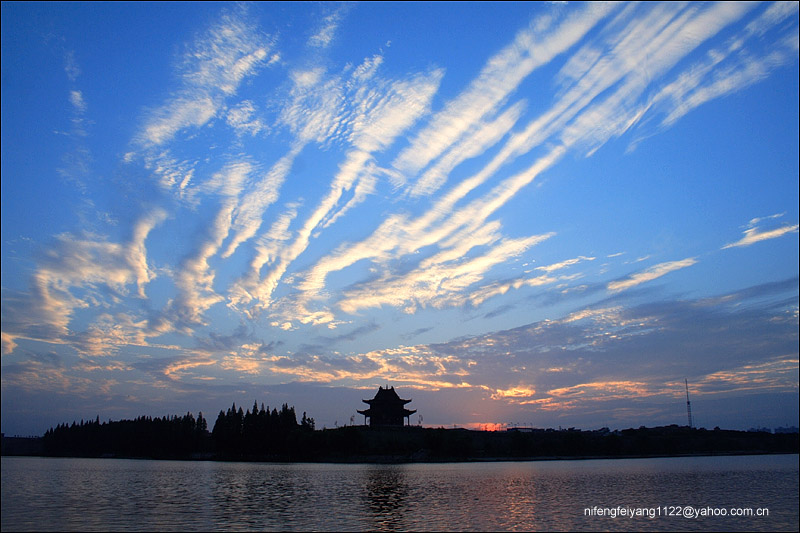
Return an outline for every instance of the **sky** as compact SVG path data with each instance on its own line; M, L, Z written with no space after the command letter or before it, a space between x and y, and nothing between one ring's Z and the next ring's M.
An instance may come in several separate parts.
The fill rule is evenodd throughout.
M798 425L798 3L529 3L525 2L229 3L2 3L2 431L7 435L38 435L63 422L204 413L211 425L223 408L289 404L314 418L318 429L365 422L356 412L382 386L393 386L416 412L409 422L425 426L500 429L511 426L609 428L687 424L686 383L696 427L736 429Z

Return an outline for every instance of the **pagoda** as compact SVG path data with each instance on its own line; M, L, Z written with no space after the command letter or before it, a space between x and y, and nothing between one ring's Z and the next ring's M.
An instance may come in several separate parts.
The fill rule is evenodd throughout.
M404 426L404 418L408 419L410 425L410 416L417 410L410 410L403 407L412 400L401 399L392 387L385 387L387 388L380 387L374 398L370 400L361 400L370 406L365 410L358 410L358 413L365 415L365 425L366 423L366 418L369 417L371 427L393 426Z

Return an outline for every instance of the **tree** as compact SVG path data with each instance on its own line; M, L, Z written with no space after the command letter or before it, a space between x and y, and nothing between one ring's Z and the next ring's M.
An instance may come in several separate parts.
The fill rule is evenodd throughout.
M315 431L315 422L313 418L307 417L307 414L304 410L302 417L300 425L302 430L309 431Z

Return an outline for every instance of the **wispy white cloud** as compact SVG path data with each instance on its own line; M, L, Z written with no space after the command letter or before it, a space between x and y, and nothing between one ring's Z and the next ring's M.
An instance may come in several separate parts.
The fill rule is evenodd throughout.
M217 361L208 357L194 355L190 357L176 359L165 366L162 370L163 377L172 382L178 382L184 379L188 374L196 369L200 369L217 365Z
M475 307L479 306L485 301L493 297L505 294L512 289L516 290L525 287L538 287L558 282L559 278L546 275L523 278L518 278L510 281L493 283L470 292L468 298L471 305Z
M450 172L460 163L470 158L484 153L489 148L499 142L503 136L507 135L524 110L524 102L518 102L489 123L476 124L473 133L461 140L426 170L422 176L414 183L409 192L412 197L430 195L441 187L445 182Z
M154 209L139 220L134 227L131 241L128 245L125 254L129 265L133 269L138 289L138 295L143 298L145 297L145 286L153 279L154 275L153 271L148 264L145 242L150 232L167 218L167 212L161 209Z
M608 140L625 132L640 119L643 112L636 104L647 86L662 76L698 45L747 12L750 6L714 5L697 9L675 4L663 4L641 12L636 6L625 6L599 35L597 43L586 45L574 54L564 70L564 80L569 84L550 109L532 121L522 130L511 135L491 161L470 178L463 180L440 198L427 213L413 220L403 215L390 215L371 237L361 242L343 246L317 263L305 276L300 288L309 292L321 291L328 274L365 259L383 261L409 254L435 243L441 246L461 228L477 228L537 175L551 166L570 148L585 146L592 152ZM518 35L516 43L493 58L471 87L434 117L392 164L401 174L391 174L396 182L404 171L412 173L425 167L470 131L479 131L481 119L503 99L490 99L491 90L478 95L485 80L507 80L503 94L507 95L533 66L542 64L565 50L608 13L604 11L589 11L542 34L553 42L534 61L526 56L521 43L532 44L533 38L527 29ZM512 107L493 124L500 126L487 136L491 143L474 142L475 152L465 148L466 140L434 164L411 189L416 194L431 194L442 184L454 164L496 142L517 120L518 107ZM562 144L525 171L506 179L483 196L458 209L455 205L496 173L502 166L541 145L548 139L558 139ZM666 264L625 282L612 282L610 290L619 290L665 274ZM611 51L601 56L597 52L598 47ZM391 300L403 300L394 293ZM671 267L688 263L672 262ZM483 102L484 108L473 100Z
M253 136L267 129L267 125L262 120L256 116L256 108L252 101L246 100L229 109L226 115L226 123L230 126L240 135L246 134Z
M71 87L68 94L68 98L71 108L70 116L71 128L65 134L73 143L72 149L61 157L61 165L58 169L58 174L83 193L87 192L91 172L92 156L86 142L89 123L87 116L88 105L81 90L76 85L81 72L76 60L74 53L70 51L65 54L65 72L70 82Z
M78 90L71 90L70 93L70 101L73 106L78 113L83 113L86 111L87 107L86 103L83 98L82 92Z
M430 306L440 308L462 305L470 301L469 289L482 280L489 269L521 254L533 246L546 239L551 235L542 235L519 239L499 239L497 224L489 224L467 237L466 232L455 239L458 243L420 262L419 266L410 272L397 275L386 275L378 280L364 284L356 289L346 291L338 305L344 312L355 313L363 309L389 305L400 308L407 312L414 312L418 309ZM485 252L469 256L470 249L488 247Z
M530 183L541 173L557 161L563 154L563 150L557 146L552 152L541 158L528 168L503 181L483 196L458 209L452 209L453 205L475 186L476 178L463 182L435 204L431 210L416 219L411 220L401 215L387 217L383 224L368 238L360 243L344 246L321 260L305 276L299 288L310 293L318 292L324 284L326 276L331 272L342 269L364 259L377 259L381 261L416 253L428 246L436 245L442 251L436 256L440 262L459 260L466 251L489 242L485 240L489 227L495 233L499 225L485 222L490 216L521 189ZM386 291L386 298L390 301L404 302L410 293ZM415 286L415 281L401 282L407 291ZM357 310L360 305L344 304L343 310ZM498 235L493 233L493 241L498 242ZM533 236L532 240L540 240L543 236ZM430 264L424 261L420 266Z
M74 50L67 50L64 55L64 69L67 76L70 82L76 82L78 78L81 74L81 70L79 65L76 59Z
M442 75L442 71L433 71L403 80L391 82L380 82L370 87L363 87L357 91L358 100L353 105L354 112L348 118L350 132L348 136L352 147L345 155L337 173L333 178L329 189L316 207L298 230L293 241L279 251L274 265L260 283L263 288L260 293L270 293L284 275L292 262L305 251L316 229L337 218L342 211L349 209L365 198L373 178L370 171L373 156L385 149L406 129L428 110L431 98L437 89ZM337 207L343 198L355 185L355 195L341 207ZM260 306L268 306L270 301L261 301Z
M4 294L3 305L14 318L11 322L4 318L3 331L12 339L22 337L60 342L65 342L72 334L70 324L78 310L93 308L99 309L112 307L129 294L129 286L136 285L138 297L145 297L145 285L153 279L154 274L148 263L145 244L148 234L165 218L162 211L153 211L138 222L130 240L123 244L114 243L105 238L90 234L80 237L69 234L58 235L57 241L46 251L31 279L30 293L9 298Z
M324 17L318 30L308 39L308 45L317 48L327 48L334 40L337 29L343 18L347 9L347 5L339 7L336 11Z
M353 111L363 100L364 94L382 62L382 56L377 55L365 59L360 65L351 71L338 74L328 74L325 68L318 66L292 69L289 73L292 85L287 101L280 111L279 121L295 135L298 143L316 142L322 145L329 145L346 137L351 132Z
M280 188L291 170L293 162L302 149L303 144L298 143L286 154L248 190L237 207L232 225L233 236L226 250L222 254L223 258L229 257L234 253L238 246L255 236L262 224L265 210L279 198Z
M585 146L589 155L609 140L620 136L641 120L648 107L637 102L638 98L683 58L702 43L744 15L752 6L739 4L716 4L700 9L673 4L662 4L640 17L634 17L619 35L623 36L615 45L615 49L590 68L589 75L595 79L591 92L587 93L594 101L579 114L559 135L565 144ZM594 100L600 93L596 90L615 87L607 96Z
M769 5L752 21L727 41L724 46L714 48L706 53L703 59L681 70L672 81L662 86L645 105L650 115L662 113L661 128L669 127L694 109L707 102L743 89L767 77L775 70L795 60L798 49L798 37L796 31L782 27L782 23L798 11L797 5L789 2L776 2ZM746 45L763 39L766 32L784 34L772 40L770 47ZM642 135L634 139L632 147L642 140Z
M559 262L554 264L538 267L533 270L542 270L546 274L532 277L518 277L514 279L500 282L496 282L469 291L468 299L471 304L476 307L480 305L485 301L493 297L505 294L512 289L517 290L524 287L540 287L563 281L573 280L577 276L551 276L553 272L564 269L581 262L594 260L593 257L580 256L580 257Z
M196 247L196 251L189 257L184 260L175 276L175 284L179 292L167 314L176 316L176 320L183 328L206 323L202 314L212 306L223 301L224 297L217 293L214 288L215 271L210 268L209 260L216 255L230 232L234 212L242 187L253 169L247 161L240 161L228 165L221 172L215 173L204 187L211 191L217 191L221 198L221 204L216 216L209 225L206 238Z
M243 100L229 109L226 103L235 97L243 81L255 75L263 67L278 62L279 54L273 52L274 44L271 38L261 33L249 17L245 6L238 6L225 11L213 25L196 39L182 57L177 69L179 85L162 105L147 112L133 141L134 148L124 156L124 161L130 163L139 158L154 175L161 187L191 204L198 204L198 192L194 187L195 174L206 162L195 156L178 156L180 143L174 142L180 131L188 135L177 140L185 140L202 127L213 124L216 119L224 120L240 137L245 134L252 136L266 129L265 123L258 117L255 105L249 100Z
M758 242L778 238L790 233L797 233L799 225L795 224L796 225L785 225L778 228L766 230L762 230L756 227L748 228L744 233L744 237L737 241L723 246L723 249L738 247L749 246Z
M750 220L748 225L751 227L755 227L762 222L772 220L778 219L784 216L786 213L778 213L764 217L756 217Z
M608 283L607 287L609 291L616 292L626 290L638 285L657 279L667 274L693 265L698 262L694 257L681 260L668 262L658 264L645 270L632 275L624 279Z
M563 77L567 86L551 109L508 138L495 157L473 176L460 182L435 202L429 211L413 220L404 215L388 215L372 236L359 243L342 245L300 276L295 310L313 322L334 320L329 310L308 310L309 302L329 293L323 291L328 274L369 258L381 272L381 265L436 244L444 257L457 236L478 232L485 222L532 180L559 160L568 148L588 144L593 149L630 128L642 116L635 103L649 82L659 77L696 46L748 10L726 5L695 9L666 4L640 14L638 8L591 7L560 21L536 20L516 37L515 43L494 57L463 94L445 106L396 158L389 173L396 181L398 170L413 171L429 167L409 189L411 195L433 194L446 182L447 176L460 162L484 152L508 134L525 109L522 101L493 116L510 93L532 70L562 54L611 13L616 13L595 44L581 47L566 64ZM306 250L313 238L373 194L381 170L375 166L374 157L426 112L442 72L421 75L413 82L387 82L375 77L382 55L365 61L346 78L318 68L290 71L294 84L291 97L280 118L297 137L290 150L244 196L233 212L232 238L222 255L229 258L238 246L256 236L268 206L277 201L280 188L298 153L312 140L321 143L347 139L351 145L328 191L290 239L270 240L270 254L257 253L247 274L229 292L238 304L256 299L256 307L267 308L275 303L271 297L293 263ZM562 142L533 164L463 206L457 205L511 161L539 146L549 138ZM543 282L545 278L529 278L483 288L480 295ZM653 270L626 282L612 282L609 290L620 290L661 271ZM339 309L357 310L352 291L340 301ZM632 66L645 62L649 77L644 80ZM600 58L595 51L599 46L613 51ZM385 271L378 279L395 280L396 275ZM428 87L414 96L415 85ZM387 299L402 301L404 297L393 294Z
M266 63L272 46L271 42L257 31L241 10L233 10L226 14L205 34L199 38L183 58L181 81L181 86L165 104L151 112L147 118L138 139L139 143L146 148L158 147L173 139L176 133L183 129L200 127L206 124L222 110L225 100L234 95L242 80L251 75L262 65Z
M148 346L148 338L156 335L149 330L146 319L122 312L116 313L99 313L85 331L72 333L68 339L70 345L80 354L94 358L109 357L118 358L121 347ZM108 363L104 363L103 370L107 370ZM116 363L122 366L124 363Z
M513 42L489 60L478 76L463 93L447 104L443 110L434 115L427 126L415 136L410 145L402 151L391 165L399 172L396 178L397 185L403 184L407 176L413 176L460 140L474 133L483 118L495 113L499 105L517 88L521 81L537 68L545 64L574 45L596 24L614 10L613 5L594 3L579 11L568 16L564 20L555 22L549 15L533 20L528 27L517 34Z
M583 261L592 261L596 258L592 257L581 256L566 260L556 263L534 268L537 270L541 270L548 273L563 269L574 265L579 263Z
M261 282L261 271L266 264L272 266L277 259L280 251L292 237L289 227L297 215L297 205L290 205L284 213L278 217L267 232L258 239L255 245L255 252L248 271L243 277L235 282L229 293L230 302L235 306L243 306L254 300L259 301L268 300L276 285L266 286Z
M470 362L449 354L438 354L426 346L401 347L377 350L358 355L343 357L330 357L314 355L294 358L274 357L271 362L271 371L304 382L338 383L352 385L371 384L376 379L411 385L417 388L432 390L463 388L472 388L463 378L469 374L468 369Z
M386 121L388 117L380 117L381 107L389 105L401 107L407 103L402 101L392 103L382 102L374 97L380 90L368 87L381 61L380 55L367 59L346 78L339 76L326 77L324 69L316 68L301 71L295 70L290 73L294 83L289 102L281 111L280 120L297 136L290 149L246 194L237 210L234 226L235 235L222 257L229 257L239 245L255 236L261 226L265 210L277 200L281 188L292 167L294 161L307 144L313 141L324 144L349 135L353 136L366 117L359 118L358 111L368 114L367 124L377 119ZM370 173L356 171L354 176L345 179L332 194L339 194L355 185L354 195L346 205L336 213L316 216L328 217L324 225L329 225L351 207L363 201L372 190L374 179ZM329 200L326 207L321 207L322 211L333 209ZM265 264L254 262L254 266L258 271ZM399 85L389 91L391 99L392 90L402 90ZM418 110L411 113L411 118L422 111ZM321 221L317 220L311 230ZM348 168L346 162L341 168Z

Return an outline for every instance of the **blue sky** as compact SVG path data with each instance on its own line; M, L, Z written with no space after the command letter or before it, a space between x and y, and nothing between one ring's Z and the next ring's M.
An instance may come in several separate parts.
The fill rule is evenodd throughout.
M36 435L63 421L204 412L207 419L231 405L290 403L316 419L318 427L347 424L379 385L391 384L419 411L412 424L494 428L517 423L542 427L621 428L686 422L684 379L688 380L697 425L738 429L798 425L798 3L286 3L2 3L2 432Z

